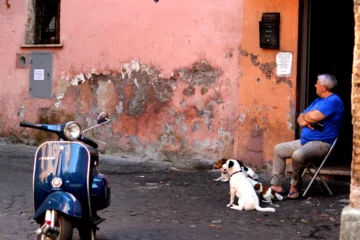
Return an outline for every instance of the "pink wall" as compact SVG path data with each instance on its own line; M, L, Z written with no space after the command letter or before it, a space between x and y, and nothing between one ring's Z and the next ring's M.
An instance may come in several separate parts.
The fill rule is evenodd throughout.
M276 51L263 50L258 47L258 25L262 12L277 11L282 13L281 50L294 52L294 77L296 72L297 26L297 2L277 0L268 3L263 1L210 1L206 0L190 1L161 0L157 3L151 0L87 1L74 0L61 2L61 42L64 48L21 48L25 38L25 2L10 1L11 7L0 6L0 15L2 22L0 26L0 80L3 86L0 90L0 127L4 136L11 134L26 142L28 135L33 136L35 132L18 128L19 121L36 121L54 112L71 115L85 124L100 110L106 110L111 113L113 124L107 135L108 147L112 153L124 151L156 159L185 161L197 158L215 160L220 157L241 157L258 165L272 158L270 153L274 142L293 137L293 130L286 125L293 120L291 111L295 104L295 78L287 79L294 84L291 90L286 83L276 84L276 78L266 79L260 69L251 64L248 57L242 57L240 49L257 55L260 62L274 62ZM16 68L16 53L26 53L35 50L45 50L54 52L54 97L50 99L36 99L28 96L29 80L29 69ZM259 148L261 159L251 159L252 153L245 151L249 143ZM252 141L256 124L265 131L261 142ZM281 136L274 136L279 124L286 124ZM85 80L80 86L70 84Z

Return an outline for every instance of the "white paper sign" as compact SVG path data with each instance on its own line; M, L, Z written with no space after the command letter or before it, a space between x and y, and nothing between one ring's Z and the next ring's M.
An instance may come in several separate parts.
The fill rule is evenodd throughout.
M44 80L44 69L34 69L34 80Z
M291 77L292 61L292 53L290 52L279 52L276 56L276 62L277 66L276 71L276 75L279 77Z

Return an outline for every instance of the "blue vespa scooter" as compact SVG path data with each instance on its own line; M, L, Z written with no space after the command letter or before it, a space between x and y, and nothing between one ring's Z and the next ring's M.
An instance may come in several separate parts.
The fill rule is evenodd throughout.
M97 169L99 162L98 144L94 141L83 136L85 131L101 126L110 122L106 113L101 113L98 117L98 124L81 132L81 127L77 122L73 121L58 125L42 124L37 124L21 122L19 126L44 130L58 135L60 141L47 141L39 146L35 155L33 175L34 211L34 219L40 224L40 228L36 230L37 240L71 240L73 235L73 229L77 228L79 233L80 239L85 240L95 239L96 232L98 224L105 220L97 215L97 211L104 209L110 205L110 191L109 182L105 175L99 173Z

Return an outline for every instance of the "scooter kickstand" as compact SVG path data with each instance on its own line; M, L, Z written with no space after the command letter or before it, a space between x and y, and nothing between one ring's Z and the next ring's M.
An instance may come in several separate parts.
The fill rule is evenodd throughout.
M93 218L93 221L94 225L97 225L103 222L104 220L105 222L105 218L102 218L97 215Z

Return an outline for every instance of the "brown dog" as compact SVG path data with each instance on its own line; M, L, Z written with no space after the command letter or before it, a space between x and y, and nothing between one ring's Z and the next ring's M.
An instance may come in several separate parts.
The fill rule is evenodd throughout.
M228 174L224 172L222 168L224 164L225 164L228 159L226 158L222 158L215 163L213 167L215 169L222 169L220 178L214 179L214 181L217 181L228 182L229 180L230 179ZM258 179L258 175L250 168L242 164L243 165L243 169L247 176L253 179ZM238 159L237 161L239 161Z
M228 174L226 173L223 172L225 171L221 171L221 176L218 178L213 180L216 181L228 182L229 180L230 179ZM222 170L222 166L226 163L227 159L223 158L219 160L218 160L213 167L215 169L220 169Z

